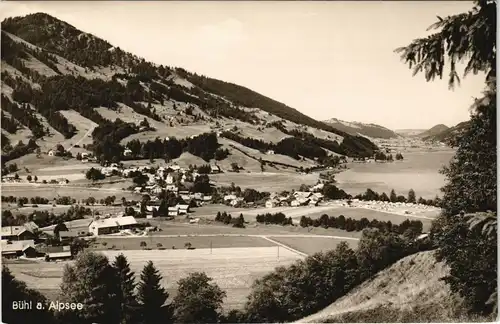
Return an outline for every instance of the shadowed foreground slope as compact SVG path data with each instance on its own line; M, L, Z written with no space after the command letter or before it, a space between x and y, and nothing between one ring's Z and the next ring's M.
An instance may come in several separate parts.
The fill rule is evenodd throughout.
M300 323L367 322L435 322L474 321L474 319L463 316L460 298L454 297L446 283L439 279L448 274L449 270L445 263L435 261L434 251L426 251L409 256L399 261L390 267L380 272L371 279L365 282L337 301L321 311L296 322ZM478 321L488 321L488 319L478 319Z

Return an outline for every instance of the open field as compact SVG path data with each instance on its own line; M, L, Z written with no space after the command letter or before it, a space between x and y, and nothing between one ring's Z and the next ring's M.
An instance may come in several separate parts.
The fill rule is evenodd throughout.
M109 257L111 261L122 252L128 259L131 264L131 269L138 275L147 261L152 260L163 276L162 285L168 289L171 298L175 296L177 281L192 272L203 271L217 283L227 294L225 309L242 307L250 290L250 287L254 280L261 277L278 266L290 264L302 256L283 248L279 248L279 260L278 256L278 247L269 247L223 248L213 249L211 254L210 249L180 250L157 250L145 251L141 250L129 251L107 251L101 252ZM10 264L9 267L17 279L25 281L27 285L51 296L55 295L60 284L64 265L72 262L41 262L30 264Z
M358 244L358 240L344 239L340 239L323 237L317 236L319 237L285 237L287 236L274 237L270 236L269 238L273 240L283 244L291 248L299 251L309 255L320 252L324 252L335 249L337 245L341 242L346 242L352 249L356 248Z
M38 196L41 197L51 199L58 196L69 196L77 200L86 199L91 196L97 199L102 199L108 196L116 196L116 201L120 201L123 196L128 200L141 198L140 196L129 191L121 190L129 186L126 182L111 184L104 184L100 186L91 187L71 185L71 182L66 185L36 184L22 183L17 184L2 183L2 195L7 196L27 197L29 198Z
M359 238L362 232L348 232L336 229L312 228L303 228L299 226L268 225L255 223L250 224L246 224L246 228L235 228L231 226L218 223L207 223L191 224L174 221L165 221L154 219L146 219L152 226L158 226L163 230L160 232L153 232L151 236L176 235L256 235L261 236L266 235L270 236L281 235L309 235L307 236L318 235L335 236L351 238Z
M143 241L146 242L148 248L158 249L157 244L161 244L165 248L170 250L173 246L177 249L184 249L184 244L188 242L191 243L193 248L198 249L220 248L261 247L270 247L276 245L260 237L240 236L192 236L186 237L182 236L176 237L149 236L139 237L118 237L112 238L108 236L104 238L97 238L95 245L92 249L99 250L106 250L114 245L119 250L135 250L142 249L139 244ZM106 246L101 245L106 242Z
M242 188L251 188L262 191L267 191L271 192L276 191L281 191L294 189L298 189L301 184L311 185L316 183L318 179L318 174L312 174L286 173L267 172L257 173L231 173L227 172L225 173L210 175L210 179L214 181L218 185L229 186L233 183Z
M88 144L92 143L91 131L98 125L96 123L84 117L77 112L73 110L61 110L60 112L70 123L76 127L77 133L71 138L66 140L65 143L60 143L67 149L78 142L79 145Z

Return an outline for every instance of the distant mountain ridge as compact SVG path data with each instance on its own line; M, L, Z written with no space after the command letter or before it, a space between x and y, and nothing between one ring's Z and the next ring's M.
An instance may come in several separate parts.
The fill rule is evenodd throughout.
M449 127L443 124L438 124L427 130L417 135L417 137L421 138L425 138L435 136L449 129Z
M470 121L464 121L452 127L444 129L444 130L435 134L423 137L422 139L426 141L435 141L445 143L450 143L450 141L461 135L466 129L470 124Z
M366 136L372 138L376 138L387 139L400 137L397 133L385 127L372 123L368 124L357 122L350 122L344 121L336 118L332 118L324 121L326 124L330 125L335 128L345 132L352 135L361 135Z

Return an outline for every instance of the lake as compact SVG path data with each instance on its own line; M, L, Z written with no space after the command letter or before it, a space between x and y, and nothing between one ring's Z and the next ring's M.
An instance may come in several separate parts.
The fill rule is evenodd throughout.
M448 165L455 152L451 150L445 151L415 152L408 152L403 154L405 160L388 163L349 163L349 169L336 175L337 185L348 193L353 195L365 192L368 187L378 193L386 192L388 195L393 188L397 194L407 195L410 188L415 191L417 198L421 196L427 199L442 195L440 189L445 183L445 177L438 172L443 166Z

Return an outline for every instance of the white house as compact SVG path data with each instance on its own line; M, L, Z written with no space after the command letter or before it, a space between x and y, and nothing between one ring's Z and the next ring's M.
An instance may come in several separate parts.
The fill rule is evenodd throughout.
M241 197L239 197L235 199L230 201L230 205L233 207L236 207L244 202L244 199Z
M265 153L268 155L274 155L275 154L274 150L269 150Z
M236 195L232 194L230 195L228 195L224 196L223 200L226 202L229 201L234 200L238 197Z
M212 165L210 166L211 168L211 173L220 173L221 171L220 167L217 165Z
M126 148L124 151L124 156L127 157L132 155L132 151L130 149Z
M166 184L170 185L174 183L174 178L172 174L168 174L165 181L166 181Z
M49 150L47 154L49 155L47 156L54 156L54 151L53 150Z
M102 219L94 220L89 224L89 232L96 236L101 235L109 234L118 232L119 230L128 229L132 228L137 227L138 224L136 220L133 216L126 216L124 217L119 217Z
M178 216L178 212L179 210L177 206L173 207L168 207L168 216L174 216L172 217Z
M167 190L165 191L170 191L176 193L177 193L179 189L178 188L177 186L173 185L167 185L165 189Z
M179 215L186 214L188 214L189 210L189 205L183 204L178 204L177 207L178 207L178 211Z

